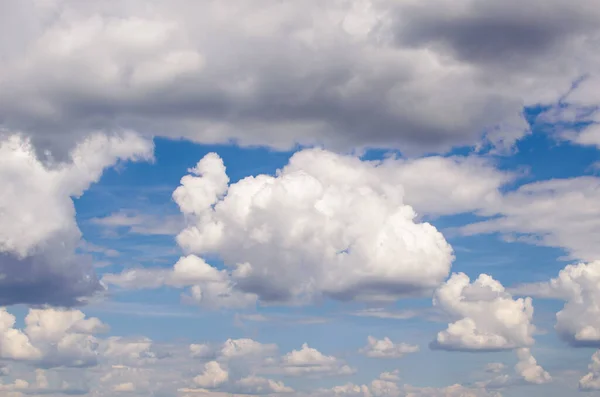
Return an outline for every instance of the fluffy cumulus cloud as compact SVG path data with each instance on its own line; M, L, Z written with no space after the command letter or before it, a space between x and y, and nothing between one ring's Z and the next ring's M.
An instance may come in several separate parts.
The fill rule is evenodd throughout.
M533 334L536 328L532 323L533 307L531 298L522 298L514 299L497 280L484 273L471 283L469 277L462 273L452 275L448 281L436 290L433 301L435 306L442 310L453 320L444 331L439 332L431 345L435 349L477 351L489 351L504 350L530 346L534 343Z
M271 360L267 360L267 365L275 365L275 367L267 371L279 372L291 376L321 377L325 376L342 375L350 375L356 371L347 365L341 360L333 356L328 356L316 349L310 347L305 342L299 350L294 350L282 356L280 360L275 361Z
M286 386L283 382L256 376L250 376L241 379L235 383L235 386L239 392L250 394L271 394L290 393L294 391L291 387Z
M412 386L407 384L401 385L398 378L389 379L389 373L382 373L379 377L368 384L359 385L351 383L334 387L327 389L320 389L310 395L321 397L501 397L501 393L494 391L489 391L480 386L470 387L457 384L441 388Z
M552 376L539 365L533 356L529 348L516 348L517 362L514 367L514 373L511 374L506 371L507 367L501 363L494 363L488 364L485 368L485 373L494 374L493 377L484 381L476 382L476 385L480 386L489 390L507 389L511 387L522 385L539 385L548 383L553 381Z
M228 361L237 359L258 358L271 357L277 354L279 348L274 344L264 344L249 338L233 339L229 338L222 344L217 346L209 344L192 344L188 347L192 358L207 359L215 358L219 361Z
M3 187L3 193L0 197L0 296L0 304L26 303L41 304L45 303L70 305L76 303L77 299L102 289L88 259L74 253L81 241L81 234L77 226L72 198L80 196L90 185L98 180L105 168L113 165L120 160L133 160L148 159L152 157L153 143L128 132L116 135L95 134L80 142L70 153L69 159L63 162L56 162L50 157L44 159L38 155L28 139L18 134L0 136L0 183Z
M579 382L579 386L580 390L589 391L596 390L600 390L600 351L596 351L591 358L591 362L588 367L589 372L581 378Z
M543 298L556 298L565 300L565 305L556 315L556 322L555 329L562 338L572 345L577 346L583 346L600 347L600 261L568 265L560 271L558 277L554 278L547 282L520 285L514 289L516 293L527 294Z
M194 383L203 388L213 389L218 387L229 380L229 375L227 371L221 367L219 363L215 361L211 361L205 364L204 371L193 379Z
M387 337L379 340L369 335L366 346L360 349L360 353L372 358L400 358L408 354L418 352L420 346L403 343L395 343Z
M336 299L387 299L415 293L434 288L447 276L453 259L452 249L441 234L431 224L416 222L414 209L403 202L403 189L400 183L387 180L389 169L378 163L362 161L356 157L339 155L319 149L297 152L276 176L262 175L247 178L229 185L223 162L216 154L206 155L181 182L172 196L191 223L177 237L178 244L188 252L200 255L218 255L231 270L231 278L236 290L255 295L264 302L308 302L324 296Z
M25 327L21 329L15 328L16 318L4 309L0 309L0 358L26 362L47 367L63 366L68 367L83 367L97 364L98 339L93 335L107 331L108 327L96 318L85 318L85 314L78 310L36 309L31 309L25 319Z
M222 160L214 153L207 155L185 176L173 196L190 223L177 239L183 248L199 255L216 254L224 258L229 270L216 270L194 254L181 258L173 268L128 268L117 274L104 274L104 284L130 289L163 287L189 288L184 300L211 308L240 307L254 304L257 299L269 302L306 302L324 295L338 299L361 298L388 298L435 287L447 275L452 257L450 248L432 226L417 221L411 208L416 208L417 215L432 216L471 211L496 203L502 198L499 189L514 176L496 170L490 161L475 157L431 157L409 160L393 158L371 162L315 149L298 152L276 176L257 175L230 185ZM419 261L432 269L425 273L415 271ZM286 265L290 275L284 278L278 270L280 265ZM360 206L363 217L350 217ZM343 270L351 265L358 270L350 273ZM384 244L375 250L380 239ZM362 208L370 208L368 215ZM271 277L277 271L277 279Z
M544 370L537 362L537 360L533 357L529 348L520 348L516 351L518 359L518 362L515 367L517 374L524 380L529 383L538 384L549 383L552 379L549 373Z
M437 0L428 4L407 0L361 0L324 2L311 0L301 4L266 0L250 4L242 0L202 4L189 0L164 1L93 2L28 0L9 4L3 12L0 35L13 39L1 45L0 117L7 126L24 130L42 144L58 147L73 136L93 128L110 128L116 125L157 134L186 137L203 142L234 140L289 148L294 142L307 143L321 142L331 146L397 146L412 150L443 150L453 145L478 143L482 130L493 144L504 149L524 134L527 125L521 114L523 105L554 102L567 91L572 82L584 74L598 70L598 8L594 0L575 3L564 0L521 2L514 0L498 3L486 0Z

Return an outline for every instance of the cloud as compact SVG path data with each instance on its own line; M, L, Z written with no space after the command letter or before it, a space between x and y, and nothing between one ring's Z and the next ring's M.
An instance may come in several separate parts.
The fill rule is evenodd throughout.
M242 393L264 395L276 393L290 393L294 391L292 388L287 386L282 382L255 376L250 376L241 379L235 383L235 387Z
M515 367L516 373L526 381L526 382L536 384L541 384L550 382L552 379L548 372L545 371L542 367L538 365L536 359L532 355L529 348L520 348L516 350L519 361Z
M101 289L89 258L75 254L81 240L81 234L77 226L72 198L81 196L90 184L98 181L104 169L122 161L148 160L152 158L153 143L129 132L119 135L95 134L80 142L71 152L68 162L56 162L51 159L42 159L37 156L29 140L18 134L0 137L0 182L4 192L0 199L0 305L19 303L69 305L76 304L80 299Z
M269 360L265 363L267 364L266 372L279 373L290 376L298 377L302 376L309 377L321 377L326 376L349 375L356 371L334 356L327 356L316 349L310 347L305 342L299 350L294 350L282 356L279 361Z
M439 308L455 320L446 329L438 333L436 338L430 346L435 349L473 351L498 351L530 346L534 343L533 335L536 327L532 324L533 310L531 298L524 298L514 299L499 282L488 275L482 274L471 283L469 277L462 273L452 274L448 281L436 290L433 301L435 306Z
M476 385L491 390L507 389L515 386L531 384L539 385L548 383L553 381L551 375L541 367L533 356L529 348L519 348L515 350L518 360L514 367L514 374L510 374L506 372L506 366L501 363L494 363L488 364L485 368L485 372L496 375L492 378L484 381L476 382Z
M382 373L379 378L374 380L369 384L358 385L351 383L326 389L320 389L311 395L322 397L400 397L501 397L501 394L495 391L489 391L482 387L470 387L457 384L445 387L436 388L432 387L418 387L406 384L402 385L398 384L397 379L387 379L388 373Z
M557 332L565 341L574 346L600 347L600 261L568 265L558 273L558 277L552 279L547 282L520 285L514 289L520 293L526 293L543 298L558 298L566 301L563 309L556 314L556 323L555 328Z
M600 108L598 105L598 87L600 87L600 76L591 74L584 76L575 83L569 92L562 96L559 100L536 117L534 122L536 126L553 132L558 138L582 145L600 147Z
M204 365L204 372L193 379L194 383L203 388L213 389L218 387L223 384L229 380L229 375L227 371L222 368L218 362L214 361L210 361Z
M385 319L407 320L418 316L421 314L420 312L411 310L393 311L387 310L384 308L368 308L349 313L350 315L360 317L369 317Z
M230 272L223 270L218 270L208 264L200 257L193 255L189 255L179 259L172 269L158 268L143 268L125 269L120 274L105 273L101 281L107 285L112 285L127 289L153 289L167 286L179 288L191 286L189 295L183 295L183 301L212 309L229 308L240 308L249 306L256 302L256 295L234 289L234 284Z
M273 344L265 344L246 338L240 339L229 339L225 341L220 351L220 358L228 359L251 356L259 357L272 355L277 352L277 345Z
M555 101L580 75L597 70L596 40L598 11L593 0L576 3L560 0L544 1L544 13L539 14L540 1L524 5L515 0L499 3L480 0L439 0L425 5L410 1L355 1L326 3L312 0L297 4L266 0L250 5L240 0L201 6L190 0L178 0L168 6L156 0L121 3L62 1L40 3L32 0L11 4L3 15L1 35L14 38L0 47L3 63L0 73L0 97L0 118L9 127L24 130L42 145L56 147L93 128L110 129L118 126L174 137L185 137L201 142L227 142L233 139L246 144L261 144L289 148L295 143L323 143L331 147L381 146L428 152L481 141L482 130L493 144L506 149L527 131L527 124L521 114L522 106Z
M93 335L106 332L109 328L97 318L85 319L85 314L78 310L38 309L30 309L28 314L25 318L25 326L22 330L14 327L16 322L15 316L1 308L0 313L0 354L2 358L26 362L45 367L83 367L92 366L97 363L97 355L98 341Z
M176 235L181 229L183 225L183 220L178 216L159 216L148 214L143 214L136 211L129 211L121 210L107 216L90 219L91 223L107 228L126 228L128 233L144 235Z
M502 372L505 368L506 367L505 364L501 363L490 363L485 366L485 372L494 373Z
M338 155L322 150L314 149L297 152L276 176L261 175L246 178L229 186L223 163L216 154L207 155L183 180L172 196L191 223L177 237L178 244L188 252L200 255L218 255L232 271L235 289L248 294L256 294L261 301L280 303L307 303L323 296L341 300L358 299L380 300L418 294L439 284L448 274L453 257L451 248L440 233L428 223L416 223L414 210L402 202L403 190L399 184L391 183L385 178L389 171L375 162L364 162L355 157ZM428 268L427 272L420 271L424 265ZM279 272L284 266L286 273Z
M600 178L584 176L568 179L555 179L527 184L520 187L516 190L505 194L501 200L478 213L483 216L492 218L460 228L463 234L468 235L491 233L503 233L508 241L517 241L544 246L564 248L572 259L591 261L600 257L600 242L597 231L600 227L600 210L596 204L600 198Z
M585 391L600 390L600 351L597 351L592 355L591 362L588 367L589 372L580 379L579 384L579 389Z
M420 347L416 345L411 345L404 343L396 344L387 337L379 340L369 335L368 340L368 344L364 348L360 349L360 353L361 353L368 357L375 358L400 358L408 354L418 352Z

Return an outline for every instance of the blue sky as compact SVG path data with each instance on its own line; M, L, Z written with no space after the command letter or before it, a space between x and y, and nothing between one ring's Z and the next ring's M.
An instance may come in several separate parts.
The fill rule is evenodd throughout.
M245 312L229 311L208 312L180 305L179 289L163 288L150 291L117 291L109 300L88 306L87 313L104 319L111 324L111 332L117 335L145 335L157 341L219 342L224 334L232 338L250 337L262 342L275 342L284 350L293 350L301 340L327 353L342 357L362 369L356 378L358 382L368 382L382 372L398 368L414 385L442 387L457 381L467 382L490 361L506 362L508 366L515 360L510 353L504 352L486 354L433 352L425 348L407 360L396 360L392 362L363 358L349 347L361 347L369 335L390 338L426 346L444 323L419 319L385 319L351 316L352 312L366 306L361 304L326 302L320 305L296 308L262 307ZM128 227L108 228L93 224L92 219L123 211L146 215L159 219L178 215L178 209L171 197L182 175L207 153L216 152L223 158L232 183L249 176L260 174L273 175L286 164L293 152L231 146L203 145L157 138L155 142L155 160L151 163L128 164L113 170L106 171L101 180L87 191L83 197L75 201L78 222L87 242L119 251L119 255L113 258L96 254L97 261L111 263L97 269L97 273L117 272L129 267L157 266L169 268L181 253L172 235L142 235L130 232ZM543 281L564 267L563 250L558 247L543 247L517 242L505 242L498 235L453 236L450 230L448 240L454 248L456 257L452 267L452 272L464 272L473 278L486 272L507 286L526 282ZM523 184L553 178L564 178L594 174L590 167L599 156L596 149L556 141L543 132L533 128L532 134L520 141L513 156L495 156L499 168L508 171L527 169L527 173L505 191L510 191ZM559 371L573 368L573 363L584 371L590 350L574 351L566 348L553 332L554 314L563 306L559 301L536 301L536 324L547 332L536 338L536 356L544 366ZM437 217L429 221L441 231L473 222L477 218L470 213ZM391 311L428 309L432 299L427 298L403 300L384 306ZM268 323L239 320L243 313L268 316L282 316L278 322ZM385 158L390 152L371 151L364 154L363 159L378 160ZM531 387L520 387L507 396L530 392ZM564 393L554 385L544 389L544 393ZM340 379L318 381L319 386L330 386ZM422 367L428 367L435 375L423 374ZM297 324L303 320L315 320L315 324ZM221 266L217 257L214 265Z
M126 1L10 0L0 3L0 327L0 396L171 397L499 397L600 395L600 55L599 1L437 0L257 1L133 0Z

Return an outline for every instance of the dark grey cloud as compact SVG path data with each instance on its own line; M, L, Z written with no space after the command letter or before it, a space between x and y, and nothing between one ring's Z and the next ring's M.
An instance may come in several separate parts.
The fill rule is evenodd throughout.
M80 300L103 290L88 258L84 257L70 256L66 253L66 259L53 255L49 257L47 253L39 256L33 256L23 259L18 258L13 255L5 253L0 253L0 274L4 275L0 281L0 306L5 306L23 303L33 305L75 306L84 303Z
M396 24L396 39L400 45L420 46L437 42L447 45L456 56L465 61L475 63L483 63L490 67L499 67L521 66L528 62L535 62L549 55L554 56L565 51L561 46L571 45L569 40L578 37L585 37L598 29L600 13L598 10L599 2L594 0L590 1L568 2L561 0L539 0L524 2L513 0L498 2L483 0L460 1L452 3L444 0L425 3L421 1L408 6L399 6Z

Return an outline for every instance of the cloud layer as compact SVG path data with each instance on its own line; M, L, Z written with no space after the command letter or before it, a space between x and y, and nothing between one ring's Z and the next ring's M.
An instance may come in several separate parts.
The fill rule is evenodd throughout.
M397 147L410 151L446 150L454 145L481 143L482 134L500 150L509 147L529 129L521 113L524 105L555 103L582 75L598 70L598 8L595 0L572 2L563 0L535 1L525 5L515 0L499 3L483 0L439 0L425 4L413 1L362 0L323 2L312 0L298 4L267 0L251 4L241 0L200 4L190 0L177 0L166 5L161 1L95 2L29 0L8 5L0 22L2 35L13 39L1 45L0 92L11 94L0 95L0 118L7 127L28 132L39 147L67 148L74 137L96 129L110 130L122 126L150 134L189 138L199 142L224 142L234 139L246 144L261 144L289 149L294 143L322 143L336 149L364 146ZM588 92L598 85L590 80Z

